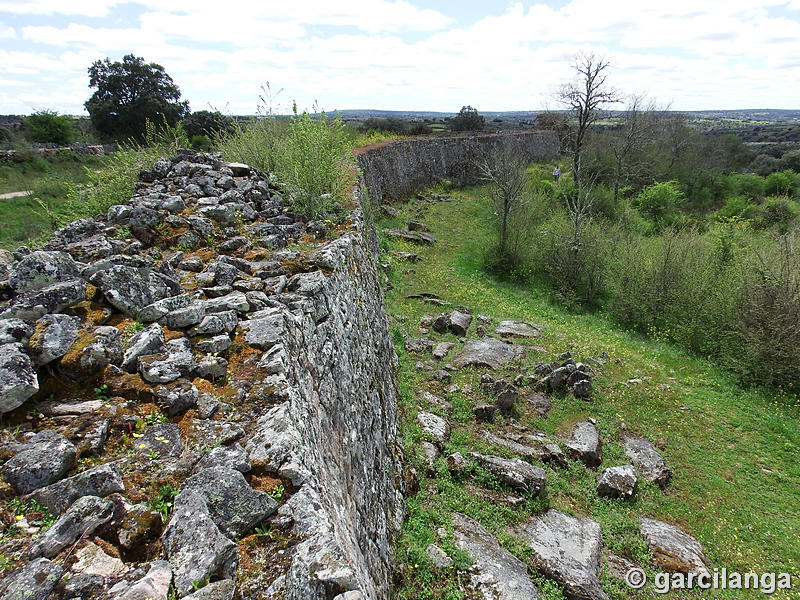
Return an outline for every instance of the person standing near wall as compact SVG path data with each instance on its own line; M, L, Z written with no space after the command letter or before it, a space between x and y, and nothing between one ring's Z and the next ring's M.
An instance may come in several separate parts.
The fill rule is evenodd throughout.
M561 171L560 166L556 165L553 171L553 173L554 181L558 181L560 177L561 173Z

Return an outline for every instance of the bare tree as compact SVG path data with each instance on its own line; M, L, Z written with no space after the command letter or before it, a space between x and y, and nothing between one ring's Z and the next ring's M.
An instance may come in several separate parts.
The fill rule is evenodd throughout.
M645 146L653 141L661 125L666 109L658 109L654 101L642 95L631 95L628 100L621 128L610 136L608 140L608 146L613 156L613 171L612 176L615 205L619 198L620 187L632 177L634 171L645 168L644 162L636 160Z
M558 94L558 99L569 111L574 121L568 140L568 151L572 154L574 190L561 189L573 228L572 247L577 251L580 245L581 233L584 223L590 216L593 202L592 191L594 178L584 178L582 170L582 156L587 133L600 116L602 107L619 101L620 93L607 85L607 70L611 64L606 60L591 53L579 53L576 57L573 65L576 75L575 81L563 85Z
M500 255L506 255L508 248L508 236L509 216L523 201L523 192L528 180L526 169L527 165L517 145L511 138L504 137L498 143L495 149L484 154L478 164L482 179L491 185L493 198L498 212L501 216L500 239Z
M573 179L580 189L581 181L582 152L587 132L600 116L602 107L619 101L620 94L606 84L608 70L610 62L592 53L579 53L576 57L573 66L576 73L576 80L563 85L558 93L558 99L570 112L575 122L569 141L569 151L573 157Z

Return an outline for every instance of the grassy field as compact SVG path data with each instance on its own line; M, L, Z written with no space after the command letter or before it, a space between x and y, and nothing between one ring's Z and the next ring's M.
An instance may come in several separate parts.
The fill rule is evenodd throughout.
M0 163L0 194L29 190L33 192L31 196L4 199L0 199L0 248L11 249L30 244L51 230L53 226L46 212L37 200L41 200L57 212L59 204L65 200L69 186L88 182L87 169L98 169L109 160L104 157L81 156L68 151L63 154L46 160L38 156L32 156L23 162L15 163Z
M419 263L406 263L383 254L392 288L385 291L400 363L401 409L406 456L421 475L421 492L408 499L408 517L397 545L398 569L396 599L467 599L458 569L436 570L423 553L429 542L440 544L462 569L470 563L437 529L451 530L452 511L466 512L497 534L502 544L529 565L529 572L544 598L553 600L564 597L558 585L537 573L522 542L504 531L506 525L520 522L549 507L590 517L601 524L606 550L640 563L652 579L655 570L647 545L638 533L638 518L644 515L678 524L700 541L712 566L740 572L789 572L800 576L800 435L798 399L775 392L741 389L733 378L705 361L670 346L622 331L600 315L572 315L550 301L542 290L495 280L482 270L482 252L495 232L490 203L482 187L453 191L451 202L431 203L416 199L401 207L398 217L380 222L379 227L404 227L407 218L423 220L439 240L434 246L422 247L383 238L381 248L419 253ZM513 375L569 349L578 361L607 352L610 358L596 377L592 403L566 396L553 398L554 407L544 419L523 401L518 402L518 421L532 430L567 438L573 422L594 416L603 440L603 468L628 463L618 439L627 430L653 439L676 474L666 492L641 479L637 497L630 501L600 499L595 492L596 473L573 461L570 471L547 466L546 492L517 509L503 502L507 491L492 476L477 469L465 477L453 477L439 458L435 475L428 475L418 445L425 438L414 420L419 409L437 413L450 422L453 432L443 456L455 451L486 451L509 457L509 452L488 446L477 435L484 427L499 433L512 428L502 417L490 425L476 424L471 408L491 400L480 392L480 370L465 369L452 375L461 390L451 394L415 366L422 357L405 352L402 332L417 338L420 317L448 310L406 296L423 292L434 293L447 301L493 318L533 321L546 329L533 343L545 351L529 350L524 364L493 375ZM604 560L602 584L611 598L660 598L651 586L635 593L611 575ZM737 599L762 596L758 591L732 590L710 593L680 592L669 597ZM425 389L447 399L454 406L450 415L418 394ZM455 341L453 357L462 345L453 335L430 332L433 341ZM773 595L778 598L800 597L797 590Z

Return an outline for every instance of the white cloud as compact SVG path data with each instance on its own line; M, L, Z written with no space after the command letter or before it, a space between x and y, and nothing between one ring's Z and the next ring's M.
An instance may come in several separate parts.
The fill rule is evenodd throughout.
M0 39L15 39L17 35L15 29L0 22Z
M48 23L17 27L25 51L0 41L0 60L9 79L31 78L31 90L36 90L37 75L60 74L52 99L76 94L68 105L77 112L88 95L86 68L95 60L107 56L118 58L130 52L163 65L195 108L230 105L231 112L254 112L259 86L266 81L285 87L284 106L294 97L306 108L317 98L329 108L357 107L456 110L467 102L483 110L540 108L559 84L571 77L570 60L579 49L590 49L611 59L611 83L626 91L645 92L677 108L785 105L800 96L796 42L800 37L800 20L784 10L776 13L769 8L785 8L786 0L691 0L615 2L613 9L595 0L574 0L561 7L517 2L502 12L456 28L449 17L402 0L307 1L295 2L229 3L223 10L212 0L137 0L146 12L117 29L110 19L95 27L59 18ZM79 3L33 0L22 3L31 14L75 13L106 12L122 0ZM2 12L10 2L0 0Z

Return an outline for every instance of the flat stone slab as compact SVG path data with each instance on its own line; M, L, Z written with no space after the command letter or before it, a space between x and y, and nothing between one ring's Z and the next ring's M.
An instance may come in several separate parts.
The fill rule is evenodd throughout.
M455 368L460 369L470 366L485 367L495 370L500 368L503 364L524 359L526 350L521 346L506 343L493 338L486 338L477 340L471 340L467 342L461 352L452 360L452 364Z
M466 515L454 512L453 517L454 528L453 537L455 545L460 549L469 553L474 562L469 571L469 586L478 593L480 597L493 600L535 600L539 598L538 591L528 577L526 565L500 546L496 538L478 523Z
M564 586L565 596L571 600L606 600L607 597L600 584L600 564L602 545L602 536L599 524L588 518L571 516L557 510L550 509L540 516L509 529L511 533L521 538L532 548L532 560L547 576L554 579Z
M707 564L707 559L699 542L694 538L681 529L668 523L648 518L642 518L640 528L642 534L648 541L655 563L666 571L709 575Z
M545 484L545 473L543 469L516 458L509 459L472 452L467 455L489 471L501 481L519 492L528 492L535 496L541 492Z
M513 337L518 338L534 338L539 336L544 328L529 322L516 321L512 320L504 320L499 323L495 330L495 334L505 338Z
M671 480L673 473L671 469L667 466L661 455L650 440L643 437L632 435L628 435L623 438L622 442L626 454L631 460L635 468L640 472L643 477L659 486L662 490L665 489Z
M382 229L383 233L388 237L397 239L401 239L419 244L427 245L431 245L436 242L436 238L431 234L419 231L408 231L397 229Z

